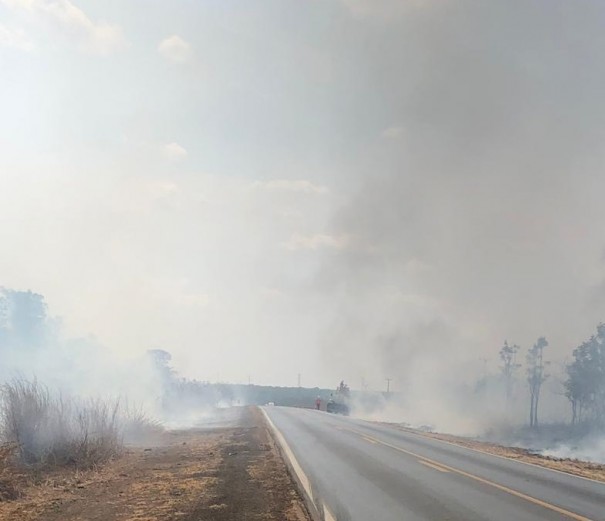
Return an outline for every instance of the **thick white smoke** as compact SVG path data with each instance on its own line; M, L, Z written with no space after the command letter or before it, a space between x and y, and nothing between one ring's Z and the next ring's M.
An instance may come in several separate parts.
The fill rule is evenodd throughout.
M469 424L485 428L502 413L504 403L488 398L477 404L473 383L499 370L498 350L506 338L522 345L519 362L538 337L545 335L551 344L544 355L554 362L552 380L562 377L557 367L605 316L603 298L605 225L599 217L605 180L601 174L604 157L601 142L605 132L605 106L600 92L605 81L605 67L599 56L605 49L600 23L605 15L604 6L594 1L572 6L565 2L494 3L469 1L452 3L431 1L386 20L373 18L366 29L366 44L359 58L358 102L367 110L359 124L383 123L372 144L352 151L349 174L360 189L333 220L333 235L348 237L347 245L325 256L316 287L333 299L333 323L324 336L324 362L354 379L363 377L384 389L386 377L405 397L400 419L410 417L467 431ZM568 420L569 408L561 386L552 386L542 393L543 420ZM524 421L526 396L520 394L513 418ZM518 386L526 386L524 367L518 372ZM355 12L362 14L362 1Z

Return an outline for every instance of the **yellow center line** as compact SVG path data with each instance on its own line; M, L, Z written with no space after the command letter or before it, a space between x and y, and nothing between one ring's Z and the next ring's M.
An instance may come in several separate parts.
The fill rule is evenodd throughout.
M458 474L481 483L492 487L537 505L568 517L577 521L593 521L593 520L533 497L494 482L464 471L444 464L389 443L355 430L349 429L368 441L374 442L414 457L424 464L430 466L441 467L437 470L447 471Z
M450 471L441 466L433 464L423 460L419 460L420 463L426 466L434 469L444 473L448 473Z
M373 444L375 444L378 442L373 439L368 437L361 435L362 439L369 442Z

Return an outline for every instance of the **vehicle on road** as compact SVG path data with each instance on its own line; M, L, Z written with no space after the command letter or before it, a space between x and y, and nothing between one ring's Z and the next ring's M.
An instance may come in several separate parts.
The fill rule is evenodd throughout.
M328 413L341 414L348 416L350 413L350 389L348 385L341 381L335 392L331 394L326 406L326 410Z

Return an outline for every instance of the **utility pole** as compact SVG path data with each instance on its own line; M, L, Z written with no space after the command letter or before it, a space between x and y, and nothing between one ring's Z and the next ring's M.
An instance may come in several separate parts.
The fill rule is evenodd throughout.
M248 375L248 384L250 387L251 383L251 377L252 376Z
M301 373L298 373L297 378L298 386L300 389L301 385Z
M386 394L390 394L390 383L392 379L393 378L386 378L387 386Z

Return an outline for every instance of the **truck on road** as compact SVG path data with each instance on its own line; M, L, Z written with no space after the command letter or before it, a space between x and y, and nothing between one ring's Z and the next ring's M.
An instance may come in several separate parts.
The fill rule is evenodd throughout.
M331 394L326 406L326 411L329 413L349 415L350 411L350 387L343 381L341 381L335 392Z

